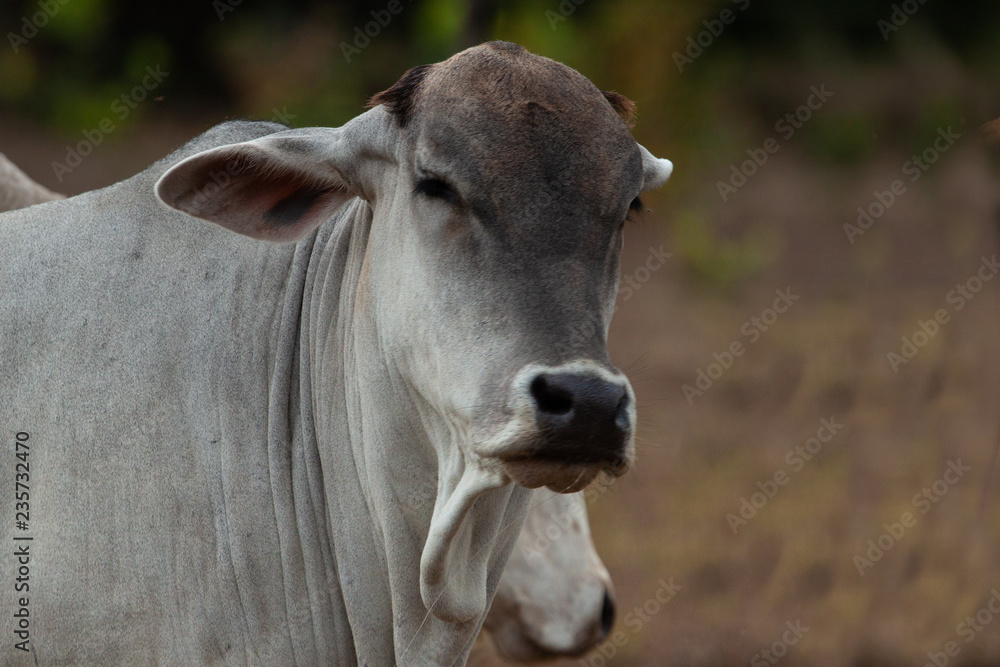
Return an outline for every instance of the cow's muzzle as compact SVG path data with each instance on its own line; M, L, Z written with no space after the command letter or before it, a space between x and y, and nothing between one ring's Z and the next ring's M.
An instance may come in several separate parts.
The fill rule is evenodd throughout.
M618 463L626 439L631 432L630 398L625 383L586 373L560 373L544 372L538 374L529 384L529 391L534 402L536 422L544 442L537 457L557 461Z
M520 437L497 456L511 480L530 488L546 486L556 492L572 492L584 488L598 473L607 472L615 476L623 474L631 463L634 448L635 400L630 386L624 376L596 363L582 360L554 367L531 365L519 372L512 383L510 405L522 427Z

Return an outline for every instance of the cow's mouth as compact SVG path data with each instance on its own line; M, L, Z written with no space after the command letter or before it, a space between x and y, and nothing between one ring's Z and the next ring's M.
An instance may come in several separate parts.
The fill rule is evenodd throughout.
M584 489L601 473L620 478L630 468L634 449L630 429L624 429L609 424L602 428L580 429L568 432L539 427L537 422L531 426L522 442L500 453L497 458L503 471L513 482L528 488L547 487L556 493L572 493Z
M557 493L573 493L584 489L601 473L620 478L631 466L631 458L623 448L620 454L596 460L588 459L569 460L544 451L529 455L501 458L501 466L505 474L515 483L528 488L536 488L544 486Z

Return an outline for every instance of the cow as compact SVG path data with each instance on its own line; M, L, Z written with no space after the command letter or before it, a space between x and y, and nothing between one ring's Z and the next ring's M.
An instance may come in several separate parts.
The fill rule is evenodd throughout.
M534 492L526 520L503 574L484 624L498 653L509 661L531 662L584 653L606 637L613 625L615 609L611 578L592 541L582 492L571 494L556 494L546 489ZM34 204L24 193L47 191L7 160L5 169L0 172L0 210L6 205L12 210ZM65 197L60 194L50 192L47 201ZM6 159L0 153L0 163Z
M0 153L0 212L22 208L35 204L63 198L63 195L55 193L34 181L11 162L4 154Z
M505 569L484 625L498 654L508 661L531 662L584 654L607 637L614 623L615 607L613 587L609 573L595 550L591 537L583 494L557 494L545 488L535 491L527 518Z
M24 595L0 623L1 634L21 640L3 656L11 664L463 664L482 623L536 487L576 493L601 474L622 476L634 458L635 400L626 378L607 358L606 337L615 297L624 224L640 193L663 184L673 167L639 146L628 131L631 104L615 93L603 94L578 72L513 45L495 41L411 70L342 128L289 129L270 123L224 122L132 178L105 189L0 215L0 431L19 467L0 476L0 495L23 494L23 517L0 531L4 544L19 536L20 560L0 559L0 574L9 582L23 575Z

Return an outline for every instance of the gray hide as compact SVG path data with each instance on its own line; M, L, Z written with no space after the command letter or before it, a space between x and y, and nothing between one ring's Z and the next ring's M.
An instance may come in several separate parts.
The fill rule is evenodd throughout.
M614 620L614 603L610 577L592 542L582 493L563 495L540 489L533 496L526 520L502 577L484 626L490 633L498 653L510 661L527 662L578 655L594 646L606 637ZM45 191L7 160L6 169L0 169L0 209L5 201L13 209L26 207L35 203L30 197L15 197L17 193ZM64 197L51 192L46 201ZM0 153L0 168L3 164L4 156Z
M489 631L498 653L510 661L527 662L578 655L602 641L608 633L614 618L614 603L610 577L592 542L582 493L561 495L541 489L534 494L526 520L502 577L483 628ZM0 209L5 201L13 209L26 207L38 202L16 194L46 191L7 160L6 168L0 169ZM50 192L47 201L64 197ZM5 157L0 153L0 168Z

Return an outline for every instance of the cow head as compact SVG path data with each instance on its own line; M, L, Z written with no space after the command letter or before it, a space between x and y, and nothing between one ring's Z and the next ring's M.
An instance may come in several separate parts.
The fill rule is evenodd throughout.
M603 93L578 72L512 44L493 42L461 52L443 63L411 69L395 85L372 99L373 108L339 129L296 129L202 152L172 167L157 184L157 196L170 206L250 236L278 242L299 240L323 223L344 203L358 196L367 202L371 222L357 285L353 286L354 345L365 347L360 357L378 362L358 373L366 379L383 375L381 389L369 392L369 410L389 412L405 402L408 424L378 429L389 448L403 438L417 439L407 456L431 456L438 487L421 559L420 592L426 606L442 619L461 622L482 616L488 597L486 578L492 559L486 518L502 515L503 499L481 496L512 481L526 488L545 486L560 493L580 490L602 471L619 476L629 467L634 453L635 398L627 379L608 359L606 337L615 301L625 222L641 191L662 185L673 167L636 144L628 129L632 104L615 93Z
M498 653L507 660L529 662L582 654L606 638L613 626L615 611L614 596L610 576L594 547L590 534L583 494L555 494L545 488L533 493L532 505L502 577L484 626L489 633Z
M510 44L493 43L458 54L442 64L416 68L371 101L391 111L401 135L396 186L381 231L383 252L372 272L393 297L383 302L384 321L395 320L400 331L391 337L397 358L411 358L417 348L426 364L410 373L416 388L442 412L461 416L471 456L521 485L567 492L582 489L601 471L622 474L633 458L634 396L626 377L609 362L605 341L617 288L624 223L641 190L661 184L671 168L639 148L619 112L629 113L627 99L602 93L574 70Z

